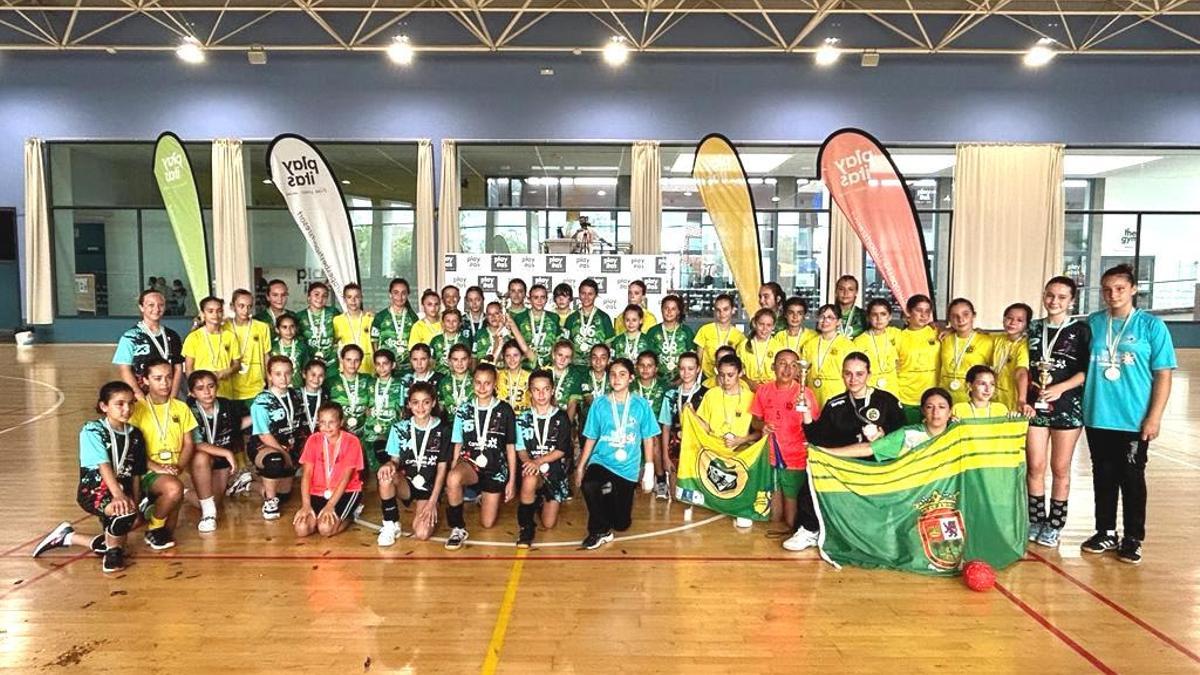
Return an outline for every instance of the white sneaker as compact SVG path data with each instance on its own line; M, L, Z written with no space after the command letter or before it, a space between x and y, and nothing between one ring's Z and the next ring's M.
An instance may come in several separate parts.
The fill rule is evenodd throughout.
M202 533L210 533L215 531L217 527L217 518L214 514L209 516L203 516L199 521L197 527L198 531Z
M753 527L753 522L751 519L742 517L736 517L734 523L734 527L741 529L747 529Z
M445 544L445 548L448 550L457 550L461 549L468 538L468 531L464 528L453 528Z
M786 550L795 552L802 551L806 549L817 545L818 541L818 534L807 530L803 528L799 528L796 533L782 543L782 547Z
M280 518L279 502L279 498L269 498L264 500L262 508L262 515L265 520L276 520Z
M226 496L231 496L239 494L244 494L249 492L253 478L249 471L242 471L235 476L230 482L225 492Z
M390 521L384 521L377 537L377 544L382 547L393 546L400 535L403 530L398 522Z

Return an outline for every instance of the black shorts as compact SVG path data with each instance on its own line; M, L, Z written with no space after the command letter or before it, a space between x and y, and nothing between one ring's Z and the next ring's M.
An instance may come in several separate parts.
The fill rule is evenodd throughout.
M82 509L89 513L98 517L103 528L107 530L112 518L105 513L105 509L112 501L112 496L98 469L82 470L77 492L77 502ZM128 495L133 495L133 479L126 477L118 478L124 492Z
M361 492L356 491L352 492L344 492L337 502L335 509L335 514L339 521L344 521L353 518L354 511L357 507L361 500ZM310 495L310 502L314 513L319 514L329 502L322 495Z
M478 478L477 483L473 487L477 490L484 493L502 494L505 490L507 482L507 471L491 472L480 469L473 463L469 462L467 463L475 472Z
M218 470L225 470L232 469L232 467L224 457L213 457L211 465L211 469L215 471Z
M430 489L432 487L434 479L427 479L424 488L418 488L413 485L412 479L405 471L404 475L409 489L410 499L414 500L427 501L432 498L432 493Z

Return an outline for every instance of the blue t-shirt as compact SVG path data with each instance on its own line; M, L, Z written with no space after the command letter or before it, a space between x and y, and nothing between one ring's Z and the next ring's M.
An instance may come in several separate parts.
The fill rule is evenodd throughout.
M1116 355L1120 365L1120 378L1111 381L1104 376L1109 359L1106 343L1108 316L1106 310L1090 314L1088 322L1092 335L1090 354L1084 394L1084 424L1089 427L1132 432L1138 432L1150 406L1153 377L1153 371L1177 368L1177 363L1172 340L1167 328L1161 319L1145 311L1135 311L1127 320L1113 320L1112 335L1114 339L1128 320L1129 324L1121 336Z
M617 404L616 414L623 417L626 413L626 406L631 406L628 415L628 426L624 431L624 439L619 438L617 432L618 420L614 419L612 403L608 395L598 396L590 407L584 431L585 437L596 441L588 463L596 463L628 481L638 481L642 462L642 440L660 435L661 430L646 399L631 394L627 404ZM620 461L615 454L620 449L625 449L625 458Z
M140 431L132 425L127 424L123 432L113 432L103 419L87 421L81 429L79 437L80 467L85 470L96 470L102 464L114 465L114 457L124 454L124 462L122 466L112 466L114 472L120 479L146 473L147 457L144 439ZM117 447L112 447L115 440Z

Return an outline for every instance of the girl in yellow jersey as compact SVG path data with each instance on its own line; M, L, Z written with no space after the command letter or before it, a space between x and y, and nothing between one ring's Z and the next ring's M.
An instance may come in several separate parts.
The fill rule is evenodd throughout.
M694 343L701 357L703 373L707 379L715 378L716 351L719 347L727 345L736 349L746 338L745 334L737 330L733 323L734 303L731 295L723 293L714 298L714 321L701 326L694 337Z
M752 322L753 328L753 337L743 342L738 346L736 354L742 362L745 371L744 378L753 392L761 384L775 381L773 367L775 355L778 351L772 338L775 331L775 312L770 308L761 308L755 315Z
M182 349L185 373L189 375L198 370L206 370L214 373L218 380L218 395L227 398L233 398L233 389L232 378L240 369L241 354L238 350L238 344L233 335L223 331L224 315L224 302L219 298L211 296L201 299L200 306L203 324L191 332L184 341Z
M371 340L371 329L375 315L362 309L363 297L361 287L356 283L345 284L343 291L343 298L345 302L345 313L333 316L333 336L337 346L337 353L341 353L342 348L350 344L356 344L363 352L363 358L358 372L370 375L374 373L373 362L373 346Z
M723 439L725 446L730 449L742 449L761 438L761 424L756 422L749 411L755 395L742 380L743 372L742 363L736 355L727 355L719 360L717 368L717 381L719 386L706 392L696 412L700 423L712 437ZM752 523L749 519L740 517L735 520L735 526L741 528L751 527Z
M918 424L922 421L921 399L925 391L938 385L938 357L940 348L937 329L932 325L932 301L927 295L917 294L908 299L905 312L906 328L899 332L896 343L897 350L898 394L908 424Z
M233 336L238 345L241 356L239 371L232 376L232 398L248 409L254 399L266 386L265 365L271 350L272 327L261 321L253 318L254 296L247 289L237 289L232 293L231 303L235 317L225 322L223 330Z
M496 388L496 395L499 399L508 403L518 415L531 407L528 386L530 371L522 368L523 354L521 347L515 340L508 340L502 348L502 355L504 366L498 373Z
M1032 318L1032 308L1024 303L1015 303L1006 308L1003 319L1004 334L994 336L994 349L990 364L995 374L996 382L995 401L1003 405L1009 410L1017 410L1018 392L1025 393L1029 383L1029 353L1027 337L1027 327Z
M422 295L420 303L424 316L412 325L409 335L409 346L421 343L431 345L433 338L442 333L439 310L440 306L440 298L437 293L428 288Z
M994 350L994 336L977 331L974 326L976 312L972 302L963 298L956 298L949 305L948 318L951 331L942 338L939 350L939 386L950 391L953 404L969 401L969 395L966 384L966 374L973 366L990 364Z
M992 401L996 392L996 373L987 365L978 365L973 367L967 372L966 379L969 395L969 401L954 404L952 408L952 417L957 420L982 419L1007 416L1010 410L1002 403Z
M785 350L790 350L799 355L804 344L816 336L816 332L811 329L804 327L803 323L807 316L808 308L806 301L799 297L792 297L785 302L783 307L782 318L784 325L772 338L772 343L775 353Z
M808 384L813 390L817 399L818 408L822 408L828 400L844 392L846 388L842 378L843 361L847 355L856 350L851 339L841 332L839 313L836 305L827 304L820 307L816 315L818 335L804 344L800 354L801 360L808 363Z
M899 357L897 344L901 331L890 325L892 314L890 304L886 300L877 298L868 302L866 308L868 329L854 339L856 349L866 354L870 360L870 369L867 386L897 395L899 391L898 369Z

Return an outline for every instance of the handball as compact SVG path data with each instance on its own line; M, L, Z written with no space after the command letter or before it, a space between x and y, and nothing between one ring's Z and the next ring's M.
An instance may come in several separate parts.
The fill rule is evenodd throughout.
M996 579L995 571L989 564L981 560L973 560L966 563L963 568L962 573L963 579L967 587L976 592L985 592L989 590L994 586Z

